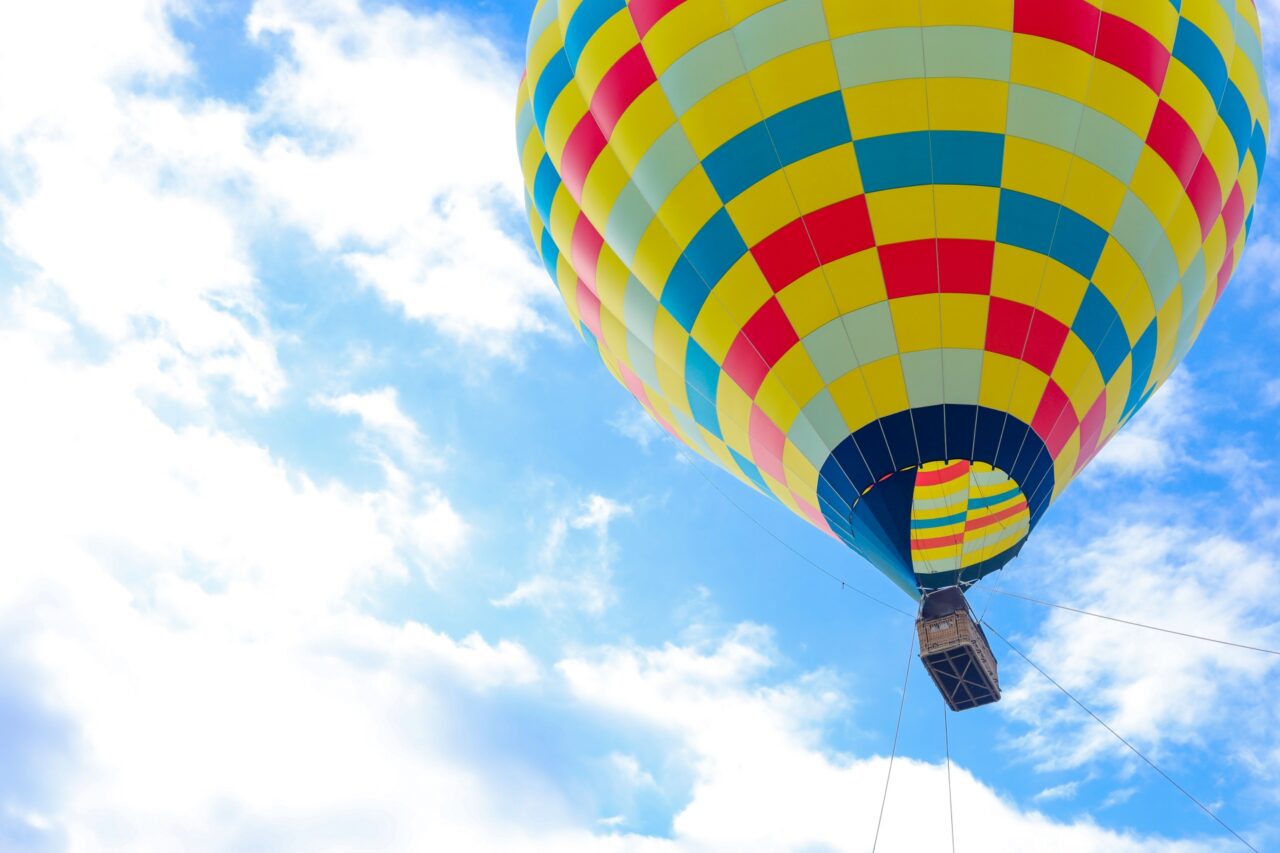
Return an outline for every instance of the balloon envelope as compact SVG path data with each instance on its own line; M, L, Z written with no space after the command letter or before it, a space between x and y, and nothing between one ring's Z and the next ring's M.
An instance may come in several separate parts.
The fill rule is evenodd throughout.
M861 553L910 593L980 578L1011 560L1054 499L1165 380L1190 348L1241 255L1265 156L1268 120L1257 13L1249 0L634 0L540 0L532 20L516 125L534 239L575 323L613 373L670 434Z

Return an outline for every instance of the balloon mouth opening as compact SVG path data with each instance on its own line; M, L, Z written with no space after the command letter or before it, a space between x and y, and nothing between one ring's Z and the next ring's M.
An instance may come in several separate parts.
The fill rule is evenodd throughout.
M976 406L946 405L906 412L880 419L850 434L823 465L819 494L825 519L835 535L874 564L911 595L954 585L967 586L1008 563L1017 553L1048 504L1054 488L1054 461L1042 439L1027 425L1007 413ZM965 453L947 453L948 448L963 448Z

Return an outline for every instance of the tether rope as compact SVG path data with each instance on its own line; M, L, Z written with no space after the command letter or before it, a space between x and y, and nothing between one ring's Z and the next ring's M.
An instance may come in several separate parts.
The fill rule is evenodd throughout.
M875 835L873 842L872 853L874 853L877 847L890 785L893 767L899 740L902 719L906 701L910 674L912 666L916 639L916 633L913 627L910 641L897 720L895 726L893 741Z

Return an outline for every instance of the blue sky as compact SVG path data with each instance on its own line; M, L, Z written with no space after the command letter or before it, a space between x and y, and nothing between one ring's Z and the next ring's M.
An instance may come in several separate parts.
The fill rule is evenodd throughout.
M533 3L121 0L111 4L49 2L0 11L0 623L0 849L377 849L868 850L899 702L912 621L833 584L805 557L881 599L910 608L906 597L856 556L704 463L689 464L574 335L525 234L511 122L522 32ZM1280 416L1279 226L1271 223L1274 171L1267 177L1244 265L1182 369L1053 509L1019 559L994 580L1003 587L1131 618L1262 645L1280 647L1276 416ZM1261 849L1280 847L1277 659L1116 626L995 597L989 620ZM1008 694L999 706L950 718L959 848L1190 851L1235 849L1235 842L995 642ZM947 839L941 700L914 665L880 849L939 850Z

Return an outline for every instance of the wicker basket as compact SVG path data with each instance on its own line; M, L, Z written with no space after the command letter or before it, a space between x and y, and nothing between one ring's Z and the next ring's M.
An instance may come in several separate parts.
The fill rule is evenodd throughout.
M952 587L929 594L926 598L917 625L921 659L951 710L959 711L997 702L1000 698L997 663L985 635L973 619L967 603L959 589Z

